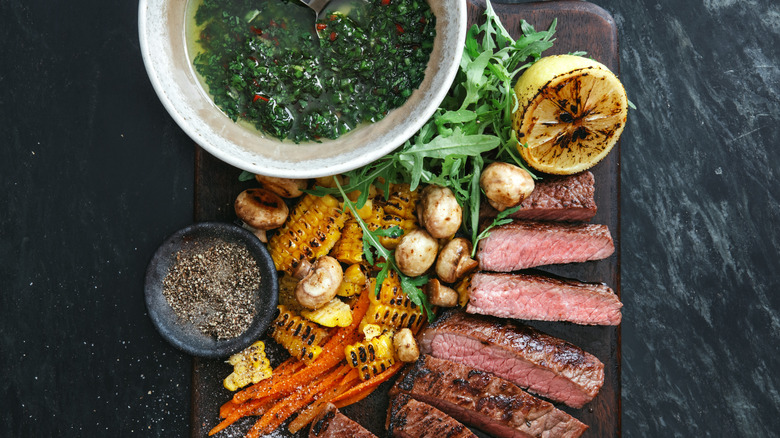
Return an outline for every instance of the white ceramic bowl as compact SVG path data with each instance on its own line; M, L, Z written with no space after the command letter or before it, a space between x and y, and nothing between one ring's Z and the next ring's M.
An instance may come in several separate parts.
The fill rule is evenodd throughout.
M146 69L155 90L166 109L181 128L204 149L223 161L246 171L272 176L294 178L307 178L337 174L365 165L393 151L413 135L432 115L445 96L458 70L466 32L466 0L434 0L428 1L437 20L434 47L421 85L403 106L390 112L383 120L355 130L335 140L297 144L263 136L253 129L235 123L217 108L197 77L187 52L188 48L185 36L185 25L188 9L194 0L139 0L139 28L140 46Z

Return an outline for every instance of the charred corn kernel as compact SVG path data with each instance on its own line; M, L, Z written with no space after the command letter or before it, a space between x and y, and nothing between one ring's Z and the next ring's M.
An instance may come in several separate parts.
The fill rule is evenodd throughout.
M460 307L464 307L468 304L469 298L469 293L472 275L470 273L456 283L454 287L455 290L458 294L458 304Z
M383 330L381 326L374 324L366 324L360 329L363 333L366 340L370 340L382 334Z
M363 232L361 226L350 212L350 218L346 221L339 239L336 243L331 252L331 256L343 263L352 264L363 262Z
M373 199L369 198L366 202L361 208L357 209L358 216L365 221L372 215L374 204Z
M326 327L347 327L353 322L352 311L349 305L337 298L334 298L319 309L313 310L303 309L300 314L305 318L311 321Z
M299 281L299 280L292 276L284 273L279 276L279 288L278 303L293 311L300 311L302 308L295 297L295 289Z
M364 267L358 263L354 263L347 268L344 272L343 279L338 291L337 295L344 297L350 297L359 294L367 285L368 279Z
M361 323L370 324L376 324L394 329L409 328L416 332L423 322L422 310L402 291L400 280L394 271L390 271L382 284L378 295L371 293L369 307ZM376 279L372 278L370 287L372 292L375 290Z
M422 312L418 309L410 309L382 304L375 304L370 306L364 320L369 324L377 324L393 328L409 328L416 331L421 325L423 321Z
M403 291L398 273L393 270L389 270L387 275L381 284L378 293L370 293L369 298L371 303L384 304L394 306L416 308L416 306ZM372 277L370 281L371 292L376 291L376 283L377 279Z
M223 384L226 389L233 391L253 383L257 383L272 376L272 369L264 350L265 344L261 341L257 341L242 351L231 356L226 362L234 367L233 372L224 379Z
M277 269L292 275L304 260L311 262L320 256L328 254L339 238L346 218L337 199L330 195L319 197L307 194L295 207L285 223L269 241L268 248Z
M380 237L380 243L388 249L394 249L398 244L402 235L414 229L418 228L416 213L416 205L419 198L417 191L411 191L408 184L395 184L390 187L390 193L383 207L383 215L381 221L381 227L384 229L389 229L394 226L398 226L402 230L402 234L394 237L384 236Z
M380 373L395 363L395 354L393 344L393 333L389 331L374 338L350 345L345 348L345 354L348 364L353 368L358 368L361 380L366 380Z
M382 217L384 216L384 212L383 208L380 204L376 202L372 204L372 209L370 215L364 219L369 230L374 231L378 230L382 225Z
M280 313L272 324L271 337L288 351L290 355L308 363L312 362L322 352L321 343L328 334L327 330L314 323L303 318L284 306L278 306Z

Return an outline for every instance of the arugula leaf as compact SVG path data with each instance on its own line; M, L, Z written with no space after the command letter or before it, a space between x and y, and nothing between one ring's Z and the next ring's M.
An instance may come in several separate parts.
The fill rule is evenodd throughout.
M245 181L254 180L255 178L255 174L244 170L239 176L238 179L243 182Z

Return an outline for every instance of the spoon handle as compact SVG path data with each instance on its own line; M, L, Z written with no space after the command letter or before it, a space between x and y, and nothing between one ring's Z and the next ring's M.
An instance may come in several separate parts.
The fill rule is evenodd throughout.
M316 12L316 13L318 17L320 13L324 8L330 1L331 0L301 0L301 2L305 4Z

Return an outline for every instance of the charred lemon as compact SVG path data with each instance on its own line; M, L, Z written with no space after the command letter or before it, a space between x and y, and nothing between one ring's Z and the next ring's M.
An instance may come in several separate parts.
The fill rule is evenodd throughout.
M557 55L542 58L525 71L518 80L514 89L519 105L513 116L513 127L517 134L520 154L529 166L539 171L554 174L572 174L588 169L603 159L615 145L626 123L628 102L624 88L618 78L603 64L585 57L570 55Z

